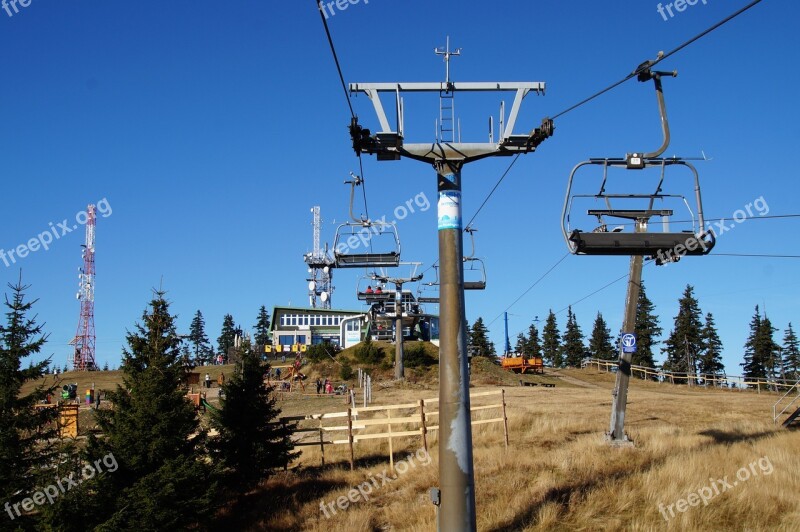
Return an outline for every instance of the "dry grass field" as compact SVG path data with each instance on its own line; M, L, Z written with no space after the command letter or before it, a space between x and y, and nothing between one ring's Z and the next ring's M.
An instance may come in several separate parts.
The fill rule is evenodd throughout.
M550 378L564 384L554 388L506 386L511 443L506 451L499 424L478 426L474 432L476 493L479 531L543 530L800 530L800 432L776 428L769 417L775 395L729 390L705 390L632 380L626 427L636 446L629 448L611 448L602 440L609 422L613 376L592 370L565 370ZM286 473L280 473L235 508L229 508L220 519L220 525L251 530L371 531L376 530L430 531L436 529L435 507L429 502L428 490L437 485L436 433L430 439L432 460L427 466L415 456L415 465L386 484L381 476L388 468L387 443L373 440L356 444L357 471L349 471L347 445L326 448L326 467L321 467L318 448L304 446L302 458ZM396 404L437 396L434 385L406 385L374 390L375 404ZM296 398L281 402L285 415L343 410L340 399ZM343 512L335 501L366 481L374 485L366 501L362 495ZM419 439L395 440L395 461L402 460L419 449ZM473 388L474 393L497 387L484 385ZM324 512L320 503L335 503ZM484 375L475 380L492 380Z
M635 447L611 448L602 439L609 423L613 375L592 370L564 370L543 376L525 376L524 381L557 384L553 388L519 386L519 378L489 364L475 366L472 393L506 389L511 446L504 448L501 424L480 425L473 430L478 529L484 531L554 530L800 530L800 432L775 427L770 416L775 394L696 388L632 380L626 425ZM394 462L407 461L407 470L391 481L386 440L369 440L355 444L356 471L350 472L348 445L326 446L324 468L318 447L302 447L302 457L234 506L222 510L214 526L235 530L373 531L378 530L428 531L437 529L435 511L427 492L438 484L437 432L429 434L430 457L421 454L419 438L394 439ZM375 377L373 405L407 403L438 396L434 371L417 374L415 380L399 386ZM285 416L346 410L341 396L285 394L279 402ZM63 382L78 382L80 394L94 378L97 389L113 387L121 376L116 372L64 375ZM343 511L335 505L338 499L365 482L373 484L371 490ZM212 367L213 378L232 367ZM496 417L494 412L475 414Z

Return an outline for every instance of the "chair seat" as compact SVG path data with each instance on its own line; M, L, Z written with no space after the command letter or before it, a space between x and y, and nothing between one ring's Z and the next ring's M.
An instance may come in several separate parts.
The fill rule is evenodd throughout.
M675 255L684 256L699 256L707 254L714 246L715 242L713 238L709 240L702 239L690 232L672 233L616 233L610 232L588 233L574 230L568 239L576 245L576 253L588 255L654 256L660 253L665 254L671 252Z
M400 259L399 253L394 252L383 254L370 253L356 254L342 254L336 253L335 256L337 267L342 268L380 267L395 267L399 265Z

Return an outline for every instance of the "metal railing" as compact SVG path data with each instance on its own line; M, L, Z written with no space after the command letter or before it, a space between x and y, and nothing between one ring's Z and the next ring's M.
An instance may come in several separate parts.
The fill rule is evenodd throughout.
M794 386L773 405L773 419L775 424L777 424L779 418L797 402L800 398L800 380ZM793 392L797 392L794 398L778 413L777 410L782 402L784 402Z
M652 378L660 382L675 384L686 384L690 382L694 384L701 382L706 386L710 385L724 389L745 390L749 388L755 388L760 395L762 387L767 391L775 391L779 393L784 389L789 389L787 395L800 384L782 379L775 380L769 379L755 379L742 376L697 373L675 372L631 364L631 376L647 380ZM619 360L604 360L593 358L587 358L582 361L581 366L583 370L588 366L596 366L599 371L617 371Z

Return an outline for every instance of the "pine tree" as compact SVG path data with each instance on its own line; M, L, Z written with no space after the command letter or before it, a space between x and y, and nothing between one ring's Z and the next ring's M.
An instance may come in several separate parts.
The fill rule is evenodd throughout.
M181 341L175 330L175 319L169 312L169 305L161 291L157 291L140 323L127 336L128 347L123 350L123 386L107 394L115 408L95 411L98 425L103 433L103 439L90 439L86 457L91 463L104 457L113 457L117 470L96 477L83 485L93 496L78 499L67 497L54 508L55 518L62 523L70 523L70 529L139 530L187 529L201 523L210 512L217 488L211 477L211 469L203 454L206 437L192 406L184 397L185 392L179 388L187 373L180 352Z
M533 322L529 327L528 331L528 335L526 343L526 353L529 358L542 358L542 348L538 330Z
M47 444L49 439L55 437L55 430L46 425L55 420L56 408L36 409L35 405L55 390L41 384L26 394L21 393L22 386L27 382L39 379L43 374L50 359L35 364L31 363L26 369L21 369L21 360L40 352L48 337L42 333L42 326L36 324L36 317L27 317L36 301L25 302L25 291L30 287L22 285L21 276L16 285L8 285L12 292L11 299L5 297L6 325L0 325L0 480L0 499L5 503L18 503L34 491L38 484L37 479L54 455ZM16 515L12 518L21 529L32 528L37 516Z
M264 346L270 343L270 317L265 306L261 306L259 310L255 327L254 341L255 346Z
M223 319L221 334L218 338L218 353L227 358L229 349L234 348L236 333L236 327L232 315L226 314Z
M515 349L515 354L523 356L529 356L528 353L527 339L523 333L519 333L516 340Z
M662 334L662 329L659 325L659 317L654 313L655 307L651 300L647 297L644 282L640 283L640 289L637 308L635 332L637 336L637 351L632 354L632 364L647 367L655 368L655 357L653 349L659 342L655 339Z
M707 313L705 319L705 324L701 332L702 342L702 350L698 359L698 367L699 373L713 376L722 375L724 372L724 365L722 361L722 342L718 334L713 317L712 313Z
M542 346L542 350L545 363L557 368L563 367L564 363L561 347L561 336L559 331L555 314L550 310L543 329Z
M488 330L485 325L482 318L478 317L471 328L469 335L469 344L473 350L474 356L492 357L496 355L496 352L494 344L488 340Z
M614 360L618 358L617 354L612 343L611 333L601 313L598 312L593 328L589 343L589 350L593 357L605 360Z
M292 452L293 446L291 439L293 426L275 423L281 411L276 405L276 399L264 383L264 379L270 368L250 346L249 341L244 340L241 350L241 358L232 377L223 385L224 397L220 399L221 409L212 413L212 425L219 433L210 443L212 454L220 463L230 484L243 492L253 488L269 476L274 468L282 467L298 454Z
M674 321L674 327L662 350L667 356L663 366L665 370L681 373L686 373L693 377L696 373L696 359L703 349L701 313L698 301L694 295L694 288L688 284L679 303L679 311Z
M209 361L213 355L213 351L208 338L205 332L205 325L203 315L198 309L190 325L190 333L188 339L192 347L195 363L201 365Z
M586 349L583 342L584 337L576 318L570 307L568 309L568 317L563 339L564 339L563 350L566 365L572 367L580 367L582 361L585 355Z
M103 367L103 371L109 371L109 365L107 361L106 361Z
M794 381L800 380L800 344L790 322L784 335L782 352L784 368L784 372L787 379Z

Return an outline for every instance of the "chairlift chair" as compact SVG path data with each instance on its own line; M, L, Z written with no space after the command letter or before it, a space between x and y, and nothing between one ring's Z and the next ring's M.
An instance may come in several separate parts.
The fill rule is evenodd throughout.
M463 230L470 235L471 245L471 251L470 255L463 257L464 267L463 271L464 275L464 282L463 284L464 290L486 290L486 272L485 265L482 259L475 257L475 249L474 232L478 230L469 226Z
M395 296L394 291L386 291L382 288L380 293L376 293L375 289L379 286L379 281L375 273L363 276L359 280L357 286L357 300L364 301L369 304L385 302L393 300ZM369 291L370 287L373 291Z
M334 247L334 257L338 268L376 268L397 267L400 262L400 243L396 227L393 223L367 221L356 223L347 222L340 225L337 229ZM387 247L376 252L372 250L379 242ZM353 251L359 247L369 248L363 251Z
M591 159L575 166L570 175L562 213L562 232L571 253L581 255L642 256L656 258L657 264L678 260L683 256L707 255L715 246L715 237L712 231L706 229L700 190L699 175L694 165L681 158L659 158L669 145L670 135L661 82L662 75L676 75L676 73L652 72L646 68L639 73L639 81L654 80L662 123L663 143L659 149L650 153L630 153L625 158L607 159ZM619 194L606 192L609 176L609 168L638 171L660 169L660 177L652 193ZM677 194L668 194L663 191L667 169L674 166L688 168L694 179L694 198L696 217L685 196ZM574 228L570 224L574 201L581 198L592 199L603 204L605 209L588 209L587 215L596 217L599 225L591 231ZM585 167L602 166L602 182L596 194L572 194L576 174ZM683 203L690 213L691 231L674 231L668 226L674 210L657 207L663 207L665 203ZM651 218L660 218L663 223L663 231L653 230L650 225ZM609 230L609 219L620 219L629 222Z
M661 258L665 257L696 256L708 254L715 245L714 233L705 228L698 173L694 165L682 159L672 158L668 159L647 159L642 168L661 168L661 177L654 193L632 194L610 194L605 191L609 168L631 169L626 159L592 159L576 166L570 176L562 217L562 231L570 251L575 254L586 255L609 255L626 256L637 255ZM689 169L694 177L696 217L684 195L664 194L662 190L665 172L668 166L681 166ZM587 198L597 200L605 204L606 209L589 209L587 215L597 217L598 227L590 232L571 227L570 221L574 202L580 198ZM571 194L575 176L582 167L603 165L603 182L598 194ZM692 231L671 231L668 226L674 210L655 208L655 202L677 201L685 205L691 218ZM630 209L613 208L612 202L618 206L622 203L628 205L636 202L640 206L646 203L646 208ZM663 231L656 231L651 228L650 220L660 218L663 223ZM634 222L608 230L613 224L609 219L618 219Z
M351 173L353 180L344 182L351 185L350 202L350 216L352 221L341 224L337 229L334 244L334 259L338 268L378 268L397 267L400 262L400 242L395 222L374 221L363 218L356 218L353 214L354 191L362 182L361 178ZM373 251L375 247L379 248L378 252ZM365 251L356 251L362 247Z
M417 290L417 301L422 304L428 303L429 304L439 304L439 285L438 266L434 265L433 268L435 272L435 281L424 283L420 283Z

